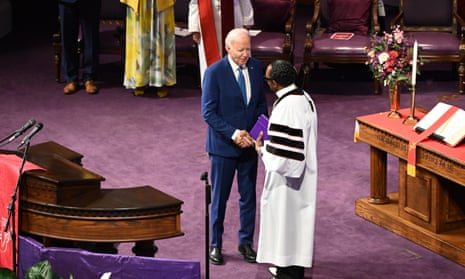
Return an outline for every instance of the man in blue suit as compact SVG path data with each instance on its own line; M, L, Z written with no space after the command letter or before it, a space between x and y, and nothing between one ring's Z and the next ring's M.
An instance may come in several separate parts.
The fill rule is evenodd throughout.
M64 73L64 77L66 84L64 88L64 94L71 94L76 92L79 88L79 71L80 65L79 60L79 55L77 50L78 44L79 32L80 30L83 42L83 54L82 77L86 93L91 94L97 93L98 89L94 81L96 76L99 58L99 25L101 4L101 0L59 0L59 9L60 27L62 51L62 66Z
M241 28L237 28L230 31L226 37L225 44L227 55L206 69L202 87L201 107L202 111L202 116L208 125L206 147L211 163L212 197L210 227L211 225L210 262L218 265L223 264L222 247L223 224L225 216L226 206L231 190L234 177L237 170L237 181L240 198L239 203L240 211L239 246L238 251L245 261L252 263L256 262L256 254L252 247L255 224L256 210L256 195L257 155L253 146L254 142L248 133L262 113L267 115L267 105L264 90L263 69L260 61L251 57L251 42L248 30Z

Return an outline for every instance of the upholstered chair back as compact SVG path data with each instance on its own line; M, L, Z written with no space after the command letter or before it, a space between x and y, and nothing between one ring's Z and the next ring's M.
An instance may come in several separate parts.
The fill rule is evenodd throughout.
M295 33L295 12L296 0L252 0L254 11L254 28L262 31L257 35L252 37L252 55L263 62L264 67L275 60L280 59L286 60L293 63L294 59Z
M403 25L408 29L423 26L429 26L446 27L450 27L455 24L455 19L453 15L454 9L453 5L453 1L447 0L424 0L420 1L403 1L403 9L404 13L403 20ZM421 13L417 12L421 8Z
M400 27L411 40L417 40L419 47L419 51L424 63L441 62L452 62L452 70L457 73L459 93L463 93L465 89L465 22L457 12L457 4L458 0L424 0L420 1L414 0L399 0L399 13L392 19L391 26L400 25Z
M295 7L295 1L283 0L252 0L253 5L254 9L254 18L255 26L259 28L263 31L274 31L284 33L285 29L286 23L291 16L291 11L293 11Z

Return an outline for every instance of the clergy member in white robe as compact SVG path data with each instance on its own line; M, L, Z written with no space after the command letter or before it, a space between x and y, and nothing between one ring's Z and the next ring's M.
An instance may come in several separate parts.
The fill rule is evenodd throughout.
M257 256L257 262L274 264L277 268L271 268L270 272L277 278L304 278L304 268L312 267L313 255L317 184L317 116L315 104L309 95L295 85L296 73L292 64L286 61L278 60L267 66L265 77L268 85L278 98L274 105L268 124L268 140L262 141L261 136L256 139L256 150L261 156L266 172L264 187L261 198L260 213L260 229Z
M208 65L205 52L205 47L201 38L201 28L199 12L199 6L198 2L203 0L191 0L189 4L188 27L188 31L192 33L194 39L199 45L198 49L199 59L199 64L201 77L201 81L203 81L204 72ZM234 28L249 27L254 24L254 13L252 4L250 0L233 0L234 10ZM220 16L221 12L221 0L211 0L212 4L214 18L220 57L223 52L223 46L221 28L221 20ZM228 29L225 33L230 31Z

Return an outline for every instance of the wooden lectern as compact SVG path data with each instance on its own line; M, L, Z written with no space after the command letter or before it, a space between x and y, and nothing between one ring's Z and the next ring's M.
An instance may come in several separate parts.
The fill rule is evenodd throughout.
M370 197L358 199L355 204L355 211L357 215L465 266L465 143L453 148L433 139L427 139L416 146L416 177L407 175L407 162L409 146L409 140L417 134L411 126L402 124L405 117L398 119L388 119L387 112L363 116L356 118L356 127L355 140L370 144ZM386 182L387 154L393 155L399 159L399 192L386 194ZM425 114L419 111L415 114L421 118ZM405 116L409 114L408 110L404 110L400 113Z
M81 164L82 155L54 142L48 142L31 146L27 155L27 160L45 169L24 172L20 189L19 228L20 232L34 236L40 240L46 246L67 246L77 242L84 243L97 243L109 250L95 252L105 252L116 253L113 247L113 243L122 242L136 242L132 252L139 256L154 256L157 249L152 241L159 239L182 236L180 217L182 201L148 185L113 189L101 189L100 184L105 178L86 169Z

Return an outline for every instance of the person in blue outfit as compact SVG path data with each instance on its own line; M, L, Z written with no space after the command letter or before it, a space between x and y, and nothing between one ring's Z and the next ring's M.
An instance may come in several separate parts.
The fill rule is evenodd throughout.
M240 214L240 226L238 234L239 242L238 252L247 262L256 263L256 252L252 249L256 215L256 184L258 157L253 146L254 142L248 133L262 113L267 115L267 104L264 90L263 69L261 61L251 57L251 41L248 31L243 28L237 28L230 31L225 38L225 44L227 55L207 68L205 74L202 85L201 108L202 117L208 125L206 144L206 150L209 155L211 166L212 196L210 223L211 234L209 259L212 264L221 265L224 261L222 254L222 238L224 230L224 222L227 202L230 194L234 177L237 173L237 183L240 196L239 202ZM243 75L244 91L241 90L240 81Z
M101 0L59 0L59 13L62 53L61 58L65 81L64 94L70 94L74 93L80 88L79 81L79 72L81 66L82 68L82 79L86 93L90 94L94 94L98 92L98 88L95 82L99 58L99 25L101 5ZM80 59L78 51L78 41L80 35L83 42L82 54L83 53L82 65L80 65Z

